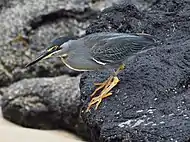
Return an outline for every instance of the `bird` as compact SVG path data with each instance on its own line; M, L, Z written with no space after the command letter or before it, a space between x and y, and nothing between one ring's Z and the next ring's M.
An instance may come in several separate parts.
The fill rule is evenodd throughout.
M143 52L146 52L154 47L155 43L155 39L152 35L143 33L128 33L106 32L99 32L95 33L89 34L79 38L68 40L66 41L62 36L52 41L50 45L42 54L30 63L25 66L28 67L38 62L38 61L52 57L56 57L61 58L61 61L69 68L76 71L96 71L112 69L114 70L110 75L108 79L100 83L93 83L97 87L91 95L91 99L87 107L86 112L90 111L90 110L94 104L96 111L103 99L104 99L112 95L112 90L120 81L117 75L123 70L124 70L127 63L130 59L132 59L139 54Z

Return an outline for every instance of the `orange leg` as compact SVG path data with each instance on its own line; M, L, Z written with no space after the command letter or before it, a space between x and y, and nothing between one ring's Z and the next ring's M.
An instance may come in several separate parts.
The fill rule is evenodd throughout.
M94 83L95 86L99 86L99 87L95 89L95 90L91 95L92 98L97 92L103 88L107 88L107 87L112 80L113 78L113 76L110 76L107 80L102 83Z
M88 105L86 112L88 112L92 106L92 105L96 104L95 110L96 110L104 98L111 96L113 94L110 91L118 84L119 80L117 76L120 71L124 69L125 65L123 63L117 70L114 75L115 76L110 76L107 80L102 83L95 83L95 86L99 86L91 95L92 98L89 104ZM93 97L98 91L100 90L103 89L100 94L99 96L95 97Z
M119 81L118 77L114 76L116 77L112 77L112 79L108 81L105 87L102 91L100 95L96 97L92 98L87 108L86 112L88 112L92 106L92 105L96 104L95 110L97 110L98 107L104 98L108 97L112 95L112 93L110 92L112 89L113 88L117 85Z

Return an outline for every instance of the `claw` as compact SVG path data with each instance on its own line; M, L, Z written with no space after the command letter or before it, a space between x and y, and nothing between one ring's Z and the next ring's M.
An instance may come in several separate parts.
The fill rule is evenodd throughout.
M88 112L92 106L92 105L96 104L95 109L96 111L98 107L104 98L108 97L112 95L112 93L110 92L112 89L113 88L117 85L119 81L118 77L115 76L115 77L112 76L108 78L109 79L104 82L106 84L104 84L95 90L91 96L95 96L93 95L99 90L104 87L104 89L102 90L100 95L96 97L92 98L87 108L86 112Z
M100 89L104 88L104 84L102 85L95 89L95 91L89 96L93 97Z
M111 81L113 78L111 75L107 80L102 83L95 83L95 86L99 86L99 87L95 89L95 90L91 95L92 98L100 89L108 87L106 86L109 85Z
M95 110L97 110L97 109L100 104L102 100L103 99L112 95L112 93L110 91L109 93L102 96L102 98L100 98L100 99L96 104Z
M93 97L99 90L103 88L103 89L100 94L100 95L91 99L91 101L90 101L86 110L86 112L88 112L92 106L92 105L96 104L95 109L96 111L98 107L104 98L111 96L113 94L110 91L117 85L120 80L119 80L117 76L119 72L125 68L125 65L123 64L121 65L120 66L114 74L114 76L110 76L107 80L102 83L94 83L95 86L97 86L99 87L95 89L95 90L91 95L91 97Z

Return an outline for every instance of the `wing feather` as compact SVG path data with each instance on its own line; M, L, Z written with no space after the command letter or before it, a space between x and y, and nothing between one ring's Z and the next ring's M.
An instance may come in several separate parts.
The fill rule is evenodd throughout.
M120 34L118 33L113 36L108 36L99 40L91 47L90 52L92 56L95 60L106 64L109 63L115 63L123 61L127 58L136 54L139 52L152 47L151 44L152 46L155 42L153 38L149 35L145 34L139 34L141 35L135 34Z

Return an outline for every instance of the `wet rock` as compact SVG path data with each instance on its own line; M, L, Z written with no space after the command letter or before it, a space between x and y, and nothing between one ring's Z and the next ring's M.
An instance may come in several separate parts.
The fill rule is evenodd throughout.
M107 71L97 72L87 72L82 75L80 86L81 91L82 113L82 118L90 130L91 136L91 141L127 142L130 141L157 141L162 142L177 141L182 142L190 140L190 96L189 92L190 64L190 43L189 28L190 24L189 19L190 14L189 13L190 5L189 1L182 0L160 0L153 5L148 9L140 12L134 5L118 5L104 10L97 20L88 27L87 34L95 32L104 31L131 32L143 32L151 34L157 38L157 45L150 51L138 55L128 63L126 69L118 75L120 81L117 87L112 90L113 94L112 96L104 100L96 111L92 108L87 114L85 111L90 99L90 95L95 89L93 82L101 82L107 78L111 73Z
M21 81L15 83L11 85L7 88L2 89L1 91L3 95L2 100L2 109L3 117L10 121L23 126L26 127L41 129L55 129L60 128L69 130L84 138L88 139L88 135L86 132L86 128L84 124L79 116L80 108L79 109L80 102L80 98L79 100L80 94L78 85L79 83L79 77L59 76L61 77L47 78L25 79Z

